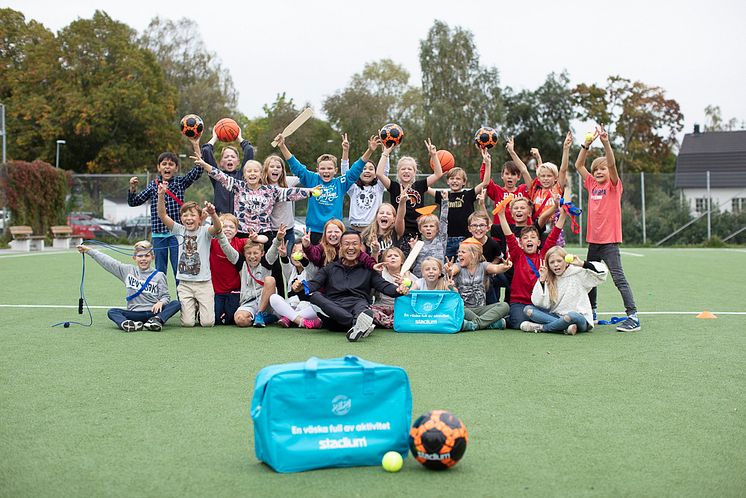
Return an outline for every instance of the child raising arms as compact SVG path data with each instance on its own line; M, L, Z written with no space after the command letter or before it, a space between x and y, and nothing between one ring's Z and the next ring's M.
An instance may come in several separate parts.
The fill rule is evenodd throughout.
M622 183L617 172L614 156L606 130L600 124L593 136L587 138L580 151L575 166L583 181L584 187L588 192L587 225L588 261L604 261L608 267L614 283L622 297L628 318L617 327L617 331L639 331L641 327L632 291L627 281L622 267L619 246L622 240L621 198L623 190ZM590 145L598 136L605 150L605 155L594 160L591 165L591 173L585 168L585 161ZM596 314L596 289L594 287L589 296L594 318Z
M367 161L358 180L351 185L347 193L350 199L349 224L352 229L363 232L375 221L375 215L382 202L385 186L377 179L376 166L372 161ZM349 169L349 142L345 133L342 140L341 174L344 175ZM385 170L387 176L389 172L388 160Z

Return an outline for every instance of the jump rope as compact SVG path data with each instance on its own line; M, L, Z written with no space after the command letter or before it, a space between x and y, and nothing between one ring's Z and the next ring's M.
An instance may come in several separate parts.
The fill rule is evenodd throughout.
M51 327L56 327L61 326L68 329L72 325L78 325L86 327L91 327L94 322L91 311L86 299L85 294L86 260L85 253L81 253L82 261L81 277L79 289L78 308L78 314L83 316L85 308L89 317L89 322L85 323L77 321L62 321L51 325ZM111 251L128 256L132 256L133 249L108 244L98 240L91 239L84 241L84 245L94 245L111 250ZM184 244L186 239L181 235L172 235L176 237L182 237L182 241L177 244L177 247ZM152 247L149 252L153 252Z

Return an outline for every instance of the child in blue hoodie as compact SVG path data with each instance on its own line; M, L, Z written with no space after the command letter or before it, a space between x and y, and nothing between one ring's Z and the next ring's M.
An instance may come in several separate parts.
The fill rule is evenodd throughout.
M318 244L323 234L323 226L331 218L342 219L344 199L348 190L357 180L360 176L366 163L380 143L380 138L374 134L369 140L367 149L360 159L355 162L344 175L337 176L337 160L335 156L328 154L321 155L317 160L317 173L311 172L293 156L285 144L283 135L279 134L275 139L281 152L288 163L293 174L300 178L301 185L313 187L321 185L320 195L309 198L306 219L306 226L311 232L311 240L312 244Z

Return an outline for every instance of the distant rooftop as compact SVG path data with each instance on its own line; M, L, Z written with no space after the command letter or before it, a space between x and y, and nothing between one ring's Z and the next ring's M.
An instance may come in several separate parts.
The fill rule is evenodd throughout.
M691 133L685 135L677 158L675 184L678 188L706 188L706 172L710 170L710 188L735 188L746 187L746 129L737 131L726 131Z

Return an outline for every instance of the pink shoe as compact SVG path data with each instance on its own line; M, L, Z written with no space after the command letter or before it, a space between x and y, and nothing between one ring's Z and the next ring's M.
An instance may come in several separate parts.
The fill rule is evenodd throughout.
M289 318L282 316L284 317L279 318L278 323L281 327L288 328L292 327L291 326L291 322L289 319Z
M322 327L322 323L321 319L317 318L313 318L315 319L303 319L301 325L301 327L309 329L317 329Z

